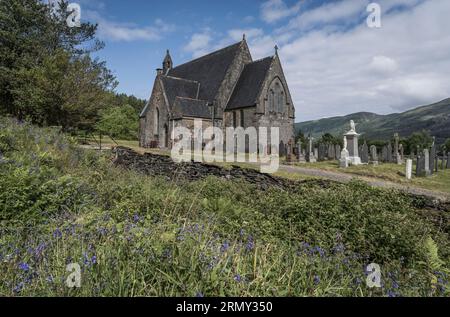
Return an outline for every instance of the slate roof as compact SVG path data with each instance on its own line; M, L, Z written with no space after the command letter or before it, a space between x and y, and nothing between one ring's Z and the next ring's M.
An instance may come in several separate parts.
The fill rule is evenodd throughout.
M173 119L179 119L183 117L191 117L200 118L211 119L211 114L210 109L207 105L208 102L204 100L193 99L189 98L177 97L175 100L173 107Z
M273 57L269 57L250 63L245 66L237 83L231 97L225 110L229 110L253 106L256 104L257 98L261 89L267 73L273 61Z
M178 66L168 71L168 76L176 77L195 81L200 84L200 89L198 99L212 101L215 97L225 77L227 71L231 65L240 48L241 42L229 46L212 53Z
M197 96L199 87L199 83L197 82L179 78L175 78L167 76L161 76L161 80L163 84L170 107L173 107L176 97L185 97L193 99L197 99Z

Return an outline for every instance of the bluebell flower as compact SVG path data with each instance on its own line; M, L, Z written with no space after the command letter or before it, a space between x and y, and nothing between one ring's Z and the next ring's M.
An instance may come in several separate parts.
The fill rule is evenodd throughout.
M242 281L242 277L238 274L237 273L234 277L234 280L237 282L241 282Z
M26 263L23 262L19 264L19 269L23 270L24 271L29 271L30 269L29 265Z
M204 297L203 293L199 292L197 292L196 295L196 297Z
M135 223L139 222L140 218L138 214L135 214L133 218L133 220Z
M55 238L59 238L62 237L62 233L58 227L53 233L53 237Z
M97 262L97 258L94 254L91 259L91 263L94 264L98 263Z
M23 290L24 284L25 283L21 282L19 284L14 287L13 292L17 294L18 293L19 293Z
M230 245L229 245L228 241L225 241L222 245L220 249L220 252L223 253L227 251L228 250Z
M389 298L390 297L397 297L397 294L391 290L389 290L387 294Z
M313 279L314 284L317 285L320 283L320 277L317 275L315 275Z

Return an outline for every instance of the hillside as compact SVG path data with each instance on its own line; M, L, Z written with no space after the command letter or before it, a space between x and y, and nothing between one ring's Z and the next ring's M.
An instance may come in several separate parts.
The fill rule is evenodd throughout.
M379 115L374 113L362 112L340 117L325 118L325 119L296 123L295 127L297 132L300 130L306 134L311 132L313 135L318 136L326 133L330 133L334 135L340 135L349 129L349 121L354 120L357 125L357 130L369 139L389 139L395 132L399 133L401 137L407 137L416 131L425 130L429 131L432 136L435 136L439 143L450 137L450 98L434 104L423 106L401 113L397 113L386 115Z

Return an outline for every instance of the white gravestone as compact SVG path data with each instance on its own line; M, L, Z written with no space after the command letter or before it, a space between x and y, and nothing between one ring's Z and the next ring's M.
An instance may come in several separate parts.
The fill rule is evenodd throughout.
M412 169L413 163L412 159L407 159L406 164L406 178L409 180L411 180L412 176Z

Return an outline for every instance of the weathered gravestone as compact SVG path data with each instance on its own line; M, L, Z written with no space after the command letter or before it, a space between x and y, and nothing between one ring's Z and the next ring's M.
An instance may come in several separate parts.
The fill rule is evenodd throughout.
M335 154L335 146L333 144L329 144L328 147L328 159L331 160L335 159L336 155Z
M406 164L406 178L409 180L411 180L412 176L412 159L407 159Z
M392 146L390 141L387 146L387 162L392 163L393 160L392 155Z
M341 147L338 143L335 147L335 159L339 160L341 157Z
M417 157L416 170L416 176L419 177L425 176L425 159L423 155L419 153L418 153Z
M428 176L431 174L430 171L430 156L428 148L423 151L424 161L424 165L425 175Z
M372 164L377 164L378 162L378 158L377 149L375 145L371 145L370 148L370 153L371 161L374 163Z
M447 155L447 160L446 169L450 169L450 152L448 152Z
M433 174L435 170L435 166L437 166L436 161L437 156L436 155L436 146L434 140L430 151L429 164L430 175L431 174Z
M306 152L306 158L307 162L313 163L316 162L316 157L313 148L313 140L314 138L309 133L308 140L308 148Z
M400 156L401 161L403 162L404 158L404 148L402 142L399 146Z
M382 160L383 162L387 162L388 160L388 149L386 145L384 147L383 145L382 152Z
M369 158L368 147L366 142L364 142L363 146L362 144L361 155L361 159L362 163L366 163L365 164L369 163Z
M325 144L320 143L318 147L318 161L321 162L325 160L326 153L326 149Z
M318 149L316 146L314 149L314 155L317 159L318 155Z

